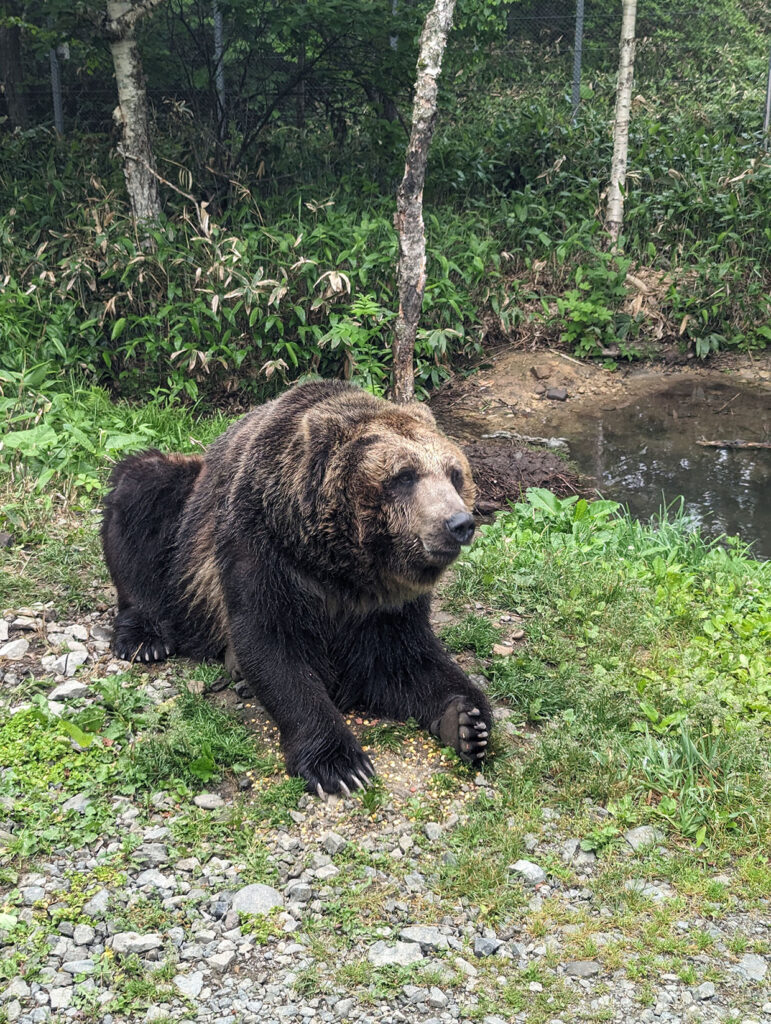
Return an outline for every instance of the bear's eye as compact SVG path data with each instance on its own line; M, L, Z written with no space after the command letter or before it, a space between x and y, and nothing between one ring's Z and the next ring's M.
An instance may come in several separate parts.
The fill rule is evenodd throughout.
M460 492L463 486L464 480L462 471L457 468L453 468L450 475L450 479L453 486L456 490Z
M391 479L391 484L396 487L403 489L411 488L417 481L417 473L412 469L403 469Z

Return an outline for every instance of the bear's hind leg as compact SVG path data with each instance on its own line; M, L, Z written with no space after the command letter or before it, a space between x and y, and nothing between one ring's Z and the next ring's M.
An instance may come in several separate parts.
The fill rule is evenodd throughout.
M153 623L134 607L127 607L118 612L115 620L112 647L115 654L121 660L148 663L162 661L175 654L176 648L168 623Z

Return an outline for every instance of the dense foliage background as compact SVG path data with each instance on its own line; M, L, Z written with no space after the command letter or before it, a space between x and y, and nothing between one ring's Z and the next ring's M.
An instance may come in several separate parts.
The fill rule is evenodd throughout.
M226 104L222 116L215 87L211 0L167 0L137 29L153 119L153 140L164 214L153 230L154 247L143 246L130 221L114 116L116 96L109 50L101 30L104 8L97 2L34 4L17 1L4 6L2 52L16 51L22 70L12 103L6 86L0 140L0 372L13 416L19 387L48 390L65 372L105 385L118 394L223 398L227 392L258 397L303 373L345 374L381 392L387 384L391 319L395 310L394 193L402 172L419 31L427 4L335 0L222 2ZM577 354L632 358L668 341L704 356L721 347L758 348L770 341L771 165L761 134L771 14L760 0L718 0L700 7L686 0L651 0L640 5L638 57L631 131L623 257L607 253L601 212L610 159L620 4L605 0L587 2L580 105L574 116L570 100L575 5L571 2L467 0L459 4L443 72L440 118L431 154L426 197L429 279L418 356L418 383L428 388L444 375L451 360L474 354L486 339L539 336L568 343ZM58 54L65 133L52 127L51 50Z

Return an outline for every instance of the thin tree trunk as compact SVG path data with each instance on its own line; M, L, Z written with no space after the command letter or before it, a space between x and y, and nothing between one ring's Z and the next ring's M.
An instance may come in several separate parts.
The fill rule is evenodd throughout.
M435 0L434 6L428 13L421 36L417 70L411 134L407 150L404 176L398 191L395 224L399 238L399 260L397 276L399 291L399 308L392 345L393 359L393 399L400 404L414 400L414 346L426 282L425 232L422 214L422 199L428 153L436 119L437 107L438 78L455 7L455 0Z
M28 113L24 82L23 63L21 45L21 31L18 25L0 26L0 81L5 99L8 119L12 127L25 128L28 123Z
M108 0L105 30L113 59L119 104L116 114L122 129L122 141L119 148L124 162L124 174L133 217L138 225L152 223L161 215L157 180L150 140L147 95L140 55L134 34L136 21L158 4L161 0L150 0L134 5L126 0Z
M217 103L217 114L218 136L220 140L224 138L226 122L226 99L224 61L223 18L222 11L217 0L213 0L212 6L214 38L215 87Z
M607 203L606 222L612 249L616 249L623 225L624 189L626 180L629 126L634 70L635 48L635 35L637 0L622 0L622 24L614 128L614 147Z

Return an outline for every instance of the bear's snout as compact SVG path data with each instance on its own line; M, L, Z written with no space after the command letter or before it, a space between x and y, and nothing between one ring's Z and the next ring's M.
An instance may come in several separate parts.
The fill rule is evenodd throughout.
M468 545L471 541L473 537L475 529L475 524L472 516L465 512L458 512L446 520L445 526L450 536L458 543L462 545Z

